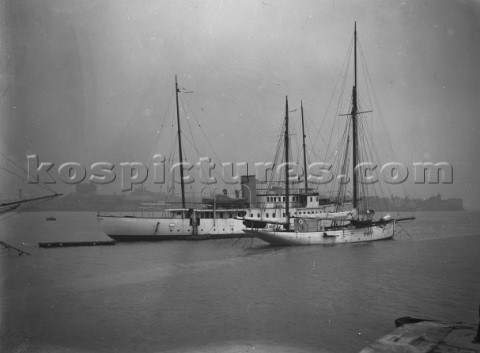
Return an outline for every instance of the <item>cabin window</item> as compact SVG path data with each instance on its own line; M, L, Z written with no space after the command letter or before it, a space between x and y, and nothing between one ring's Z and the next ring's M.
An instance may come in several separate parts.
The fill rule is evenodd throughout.
M231 213L229 213L228 218L233 218L233 214Z
M260 214L258 212L257 217L260 218Z
M269 214L267 212L266 214L266 218L269 218Z
M283 213L283 217L286 217L286 213ZM295 211L295 213L296 213L296 212Z
M286 199L286 197L283 197L283 201L287 200Z
M250 217L253 217L253 213L252 214L251 212Z

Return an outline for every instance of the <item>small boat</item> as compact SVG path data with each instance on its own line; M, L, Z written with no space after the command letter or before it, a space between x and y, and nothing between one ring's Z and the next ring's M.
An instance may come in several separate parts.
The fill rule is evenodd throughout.
M56 218L51 216L49 217L47 217L46 220L49 221L56 221Z
M360 153L359 136L365 138L369 133L359 133L362 124L359 120L366 111L360 111L357 84L357 32L355 23L354 38L354 82L351 100L350 113L344 115L349 117L342 140L345 144L344 152L339 154L344 158L340 161L341 175L348 175L348 169L350 156L348 152L351 151L353 190L352 200L350 205L347 195L345 183L339 183L334 211L315 214L299 214L290 211L288 202L286 204L286 213L283 219L268 221L273 226L262 228L249 227L245 232L270 244L282 246L291 245L312 245L359 242L366 242L380 240L392 239L395 233L396 222L415 219L413 217L393 218L388 214L377 219L374 219L375 212L368 203L367 186L360 184L358 166L362 165L361 157L366 153ZM284 159L288 166L289 160L289 138L288 127L289 121L288 98L285 106L284 151L285 155ZM285 190L288 200L290 189L288 171L285 167ZM350 149L350 135L352 139L352 145Z

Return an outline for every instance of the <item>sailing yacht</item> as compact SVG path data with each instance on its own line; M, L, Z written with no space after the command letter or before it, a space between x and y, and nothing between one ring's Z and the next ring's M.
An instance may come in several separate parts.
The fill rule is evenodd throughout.
M368 199L365 195L363 200L358 193L361 187L356 168L361 163L359 149L359 118L363 112L359 111L358 102L357 77L357 32L355 23L354 38L354 81L351 100L351 112L347 115L350 119L347 129L347 137L351 132L352 140L351 156L353 173L353 191L351 207L347 207L347 199L344 184L339 188L338 197L334 211L310 215L299 214L289 209L289 186L288 171L285 175L285 191L287 195L286 212L285 218L270 222L270 227L261 228L249 227L245 232L266 242L273 245L308 245L363 242L392 239L395 233L395 227L397 222L414 219L414 217L407 217L394 219L389 214L374 220L375 210L368 208ZM288 164L288 145L289 141L288 128L289 120L288 101L287 99L285 113L285 159ZM345 173L349 155L345 156L342 172ZM346 140L348 145L350 140L349 136ZM348 146L345 151L349 150Z
M176 75L175 78L175 88L177 133L180 168L181 202L181 207L161 210L145 210L129 214L105 213L100 211L97 215L97 219L104 233L111 238L118 241L146 241L192 239L226 238L246 236L243 232L244 224L236 218L244 214L242 209L216 207L217 194L214 198L214 208L203 208L195 209L186 207L183 162L182 137L178 95L180 91Z
M180 168L181 200L181 208L170 208L162 210L149 209L127 214L109 213L101 212L97 213L97 219L103 232L109 237L117 241L195 240L249 237L243 230L250 226L261 227L267 225L265 221L278 222L285 218L287 209L303 214L314 215L331 210L319 193L307 188L293 192L288 196L277 187L263 188L254 175L248 175L241 176L241 187L242 197L232 198L228 197L225 189L223 195L214 194L212 198L206 198L202 199L203 207L197 208L186 208L183 168ZM183 161L181 135L181 122L179 112L178 99L179 87L175 76L176 109L179 159L181 166Z

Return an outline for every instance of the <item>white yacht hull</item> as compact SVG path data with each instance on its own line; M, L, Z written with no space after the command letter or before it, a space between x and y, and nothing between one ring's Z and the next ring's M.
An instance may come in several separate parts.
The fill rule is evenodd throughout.
M103 232L112 239L119 241L146 241L192 239L212 239L227 238L250 237L242 230L246 229L243 217L247 214L259 217L263 214L272 216L267 220L275 221L285 211L280 208L269 208L264 210L256 209L230 209L206 210L170 209L158 212L153 211L135 212L127 214L117 213L98 213L97 219ZM293 211L318 213L329 211L331 207L327 206L294 209Z
M103 232L112 239L119 241L153 241L162 240L197 239L234 238L243 237L247 236L243 231L245 228L243 221L229 218L223 219L201 219L199 224L195 228L191 223L191 219L187 218L172 219L164 218L122 216L109 215L105 216L98 216L97 218Z
M369 227L353 228L344 228L336 230L331 230L308 232L285 231L272 229L246 229L245 233L260 239L272 245L282 246L303 245L322 245L344 243L365 242L390 239L394 237L395 223L393 220L389 222L381 225L374 225Z

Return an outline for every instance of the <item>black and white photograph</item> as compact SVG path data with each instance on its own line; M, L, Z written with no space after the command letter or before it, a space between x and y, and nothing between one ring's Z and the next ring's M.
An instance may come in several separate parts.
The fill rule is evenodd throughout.
M327 353L480 352L480 167L480 1L471 0L0 0L0 351L8 353L133 353Z

